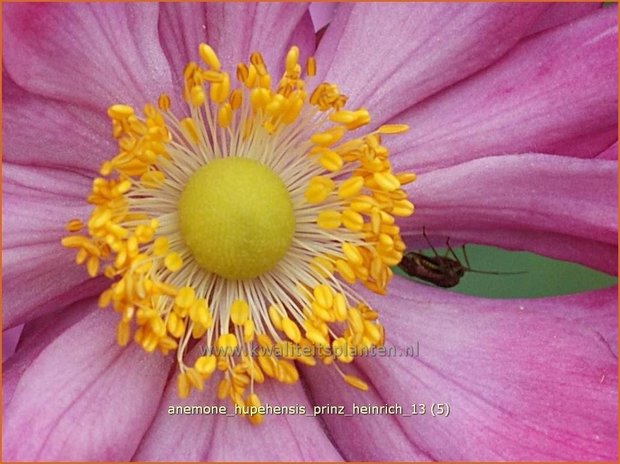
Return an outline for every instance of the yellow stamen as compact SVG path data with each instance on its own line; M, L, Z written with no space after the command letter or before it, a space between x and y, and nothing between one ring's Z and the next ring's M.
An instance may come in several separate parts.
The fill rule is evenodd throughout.
M224 72L217 54L208 44L199 44L200 63L190 62L183 70L182 99L188 107L183 118L174 116L170 96L161 93L155 105L145 104L141 115L127 104L114 104L107 110L119 151L100 166L100 177L94 179L86 201L93 207L89 218L70 219L61 245L76 250L75 263L84 265L90 277L102 274L113 282L99 295L98 306L113 308L119 315L115 336L119 346L133 341L147 351L176 352L178 396L185 399L193 390L202 390L208 378L216 376L217 396L247 410L247 418L255 425L265 420L256 387L269 379L291 385L299 380L298 364L313 366L319 361L337 370L347 384L364 391L369 387L360 379L342 372L339 367L352 362L361 350L384 344L385 334L377 315L349 284L358 283L379 294L385 294L393 266L399 262L406 247L395 218L411 215L415 209L402 187L416 180L413 173L394 173L381 135L404 133L408 126L399 124L384 125L370 134L353 135L372 120L367 108L345 109L347 99L333 83L321 82L311 89L303 75L299 49L293 46L285 56L283 76L274 84L261 53L251 53L249 62L237 64L234 76ZM316 62L312 56L305 62L305 77L316 76ZM195 343L204 348L202 355L192 355L187 352Z

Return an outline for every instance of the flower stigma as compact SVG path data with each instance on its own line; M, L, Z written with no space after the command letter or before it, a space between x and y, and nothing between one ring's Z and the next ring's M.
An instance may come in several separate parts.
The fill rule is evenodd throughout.
M290 197L283 182L271 169L252 159L231 156L212 161L198 169L189 179L180 197L178 211L181 234L194 259L206 270L228 279L247 279L257 277L273 268L285 254L291 243L295 227L294 211Z
M85 266L91 278L103 273L112 283L99 297L100 308L111 306L120 316L115 335L119 345L126 346L131 339L146 351L176 352L178 396L185 399L192 390L203 390L206 379L217 377L217 398L230 400L244 411L261 409L257 385L269 379L292 385L299 380L298 365L330 365L352 387L367 391L367 383L342 369L357 355L384 343L384 331L375 312L353 287L356 283L382 295L405 249L395 218L412 215L414 207L401 187L416 179L413 173L393 173L382 136L407 131L406 125L386 125L360 135L356 132L371 121L367 109L345 110L346 98L333 83L320 82L310 92L306 87L316 73L316 63L311 56L301 70L298 47L291 47L285 58L283 75L275 87L260 53L252 53L248 63L237 64L235 89L212 47L202 43L198 48L202 63L190 62L184 69L183 99L187 105L186 116L179 119L171 110L171 97L162 93L156 105L146 104L140 116L129 105L114 104L108 110L119 153L102 165L86 201L94 207L88 220L70 219L62 245L76 250L76 264ZM262 423L262 413L247 413L251 424Z

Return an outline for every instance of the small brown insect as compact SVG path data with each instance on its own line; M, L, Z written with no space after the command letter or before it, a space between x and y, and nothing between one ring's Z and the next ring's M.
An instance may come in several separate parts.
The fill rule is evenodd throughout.
M458 285L465 272L470 272L499 275L509 275L522 274L525 272L509 272L505 273L499 272L481 271L471 269L464 244L462 248L466 266L462 263L449 244L449 238L446 242L447 248L446 254L442 256L438 254L428 238L423 227L423 234L428 244L434 253L434 256L427 256L418 252L409 252L404 255L399 265L402 270L409 275L443 288L450 288Z

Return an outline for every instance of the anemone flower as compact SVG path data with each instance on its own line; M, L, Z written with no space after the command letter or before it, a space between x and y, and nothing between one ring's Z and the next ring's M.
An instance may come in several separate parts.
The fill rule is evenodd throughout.
M617 459L617 298L615 289L542 299L496 300L469 297L391 277L391 267L425 227L431 236L537 252L615 274L617 265L616 170L617 97L616 8L585 4L347 4L338 7L318 40L306 4L73 4L8 4L3 7L3 314L4 330L25 323L16 351L3 366L3 459L8 460L612 460ZM384 355L364 356L361 349L384 344Z

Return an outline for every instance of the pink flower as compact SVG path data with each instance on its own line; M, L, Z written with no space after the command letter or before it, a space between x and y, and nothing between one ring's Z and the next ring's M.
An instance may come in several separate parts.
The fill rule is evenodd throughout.
M416 213L399 224L405 240L414 241L422 228L461 241L528 250L617 274L617 11L592 4L347 4L338 7L318 46L306 4L221 4L9 4L4 7L3 130L3 313L4 329L25 324L16 353L3 365L3 459L11 460L617 460L617 297L616 288L563 297L498 301L463 296L393 278L386 297L359 290L380 315L389 348L419 344L419 357L361 357L347 367L371 387L362 393L341 382L333 368L303 368L303 383L261 385L262 404L303 405L310 413L314 405L401 405L407 414L413 404L426 406L425 415L268 415L258 428L241 419L209 415L170 415L169 405L220 405L211 384L182 403L175 394L172 357L145 354L138 346L118 347L113 336L118 317L112 310L97 310L97 296L110 284L101 277L90 279L73 262L75 254L59 245L67 218L88 216L90 209L83 200L101 163L116 152L105 110L120 101L138 108L165 92L176 97L181 90L183 65L198 58L197 45L206 40L227 64L246 60L251 50L263 51L269 70L280 64L291 44L298 44L303 57L315 54L319 79L334 82L350 97L347 108L366 107L372 115L372 129L388 122L406 122L412 130L389 143L394 169L417 172L419 179L405 188L416 205ZM449 404L449 417L432 417L433 404Z

